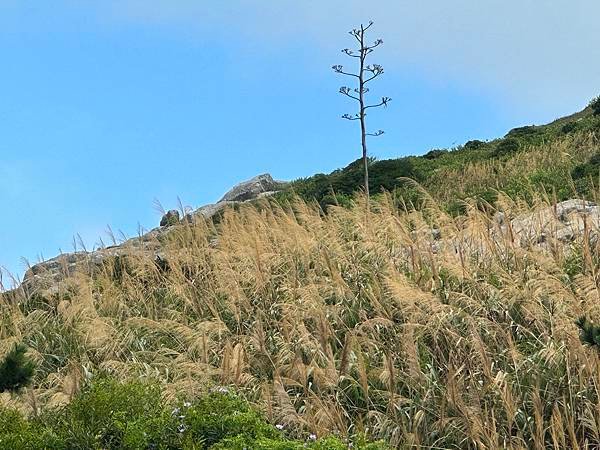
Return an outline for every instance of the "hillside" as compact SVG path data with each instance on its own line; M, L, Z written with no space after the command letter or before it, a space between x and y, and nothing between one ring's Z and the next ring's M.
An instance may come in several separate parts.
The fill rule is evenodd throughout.
M195 431L209 437L224 426L214 417L220 403L205 406L215 392L237 392L238 396L213 401L233 402L261 433L232 437L218 448L344 448L348 439L381 439L392 448L599 448L599 327L600 207L590 200L598 198L599 118L592 105L579 113L544 126L519 128L492 142L472 141L452 151L433 151L423 156L373 162L371 168L374 197L368 209L359 192L361 178L358 162L328 175L319 175L285 184L264 175L237 186L218 202L187 215L167 214L163 225L140 237L92 252L64 255L31 269L24 284L3 295L0 304L0 359L16 344L24 344L37 367L30 388L0 396L0 440L11 433L7 424L19 423L28 434L44 423L40 448L51 439L68 448L82 441L99 448L122 448L124 436L136 437L129 448L154 448L145 432L157 426L184 426L173 438L174 448L191 448ZM137 387L85 387L104 376L111 380L146 380L160 387L151 397L152 410L135 401L135 421L127 419L127 395L146 397ZM201 398L191 407L203 412L189 418L165 413L165 405L179 405L191 398ZM85 411L92 400L113 416L105 424ZM72 434L70 426L93 422L94 438ZM244 428L238 412L227 410L226 421ZM318 443L331 433L340 437L335 447ZM29 426L15 410L31 417ZM113 408L109 398L122 402Z
M561 200L576 196L592 197L595 193L590 176L597 182L600 165L598 143L590 136L600 133L600 107L597 100L580 112L540 126L523 126L509 131L505 137L487 142L472 140L452 150L440 149L432 150L422 156L410 156L391 160L372 161L370 169L370 192L396 191L407 200L415 199L414 190L405 187L401 178L410 178L418 182L437 199L443 202L446 209L455 214L464 211L460 200L475 196L493 204L499 190L514 196L530 197L531 192L545 192ZM324 207L330 204L347 204L352 195L362 186L362 161L358 160L345 167L328 174L320 174L294 181L286 191L300 196L308 201L315 199Z

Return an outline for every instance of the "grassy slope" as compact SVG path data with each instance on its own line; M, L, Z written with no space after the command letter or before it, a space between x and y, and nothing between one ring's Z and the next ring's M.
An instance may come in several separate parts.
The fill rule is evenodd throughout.
M218 225L201 223L181 227L165 244L164 255L169 267L158 267L152 258L132 255L94 278L76 276L47 297L19 298L17 304L0 303L0 348L8 348L15 340L27 344L39 365L32 391L15 396L0 396L0 402L28 410L60 404L70 400L88 375L104 371L120 379L142 376L157 378L164 384L167 397L192 396L212 385L232 386L264 411L270 422L284 424L287 429L322 436L334 431L346 435L362 431L402 448L532 448L533 444L561 448L600 447L598 428L600 358L596 349L581 345L576 321L579 317L600 318L598 272L600 248L580 239L550 253L516 245L507 233L497 235L488 215L472 207L466 217L452 218L432 202L425 211L400 212L389 194L374 201L369 213L363 207L333 208L329 215L300 201L285 209L266 202L262 211L250 206L227 212ZM456 245L435 252L431 223ZM504 198L504 209L508 215L529 210Z

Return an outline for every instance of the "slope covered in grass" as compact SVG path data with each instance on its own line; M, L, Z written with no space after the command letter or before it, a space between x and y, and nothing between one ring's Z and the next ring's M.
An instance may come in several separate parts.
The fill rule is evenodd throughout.
M328 215L299 199L283 207L265 200L258 208L248 206L226 212L219 223L203 222L181 226L164 243L164 264L134 252L107 265L94 279L84 275L72 277L48 297L14 297L0 304L0 348L7 349L17 341L28 345L38 367L33 387L28 393L1 396L2 404L28 411L41 411L70 401L90 374L106 372L120 379L151 377L165 384L165 402L184 394L190 398L214 385L232 387L263 412L270 423L283 425L293 436L338 434L344 438L364 431L373 439L383 439L394 447L474 448L591 447L600 445L597 417L600 400L597 379L600 367L597 350L580 342L576 320L582 317L599 320L598 248L592 229L567 244L557 242L550 231L545 237L545 248L522 242L486 212L470 206L465 217L450 217L439 204L426 196L421 211L405 210L392 194L379 197L366 212L362 198L351 208L332 208ZM531 211L530 206L501 197L505 219ZM549 201L541 196L532 200L536 209Z

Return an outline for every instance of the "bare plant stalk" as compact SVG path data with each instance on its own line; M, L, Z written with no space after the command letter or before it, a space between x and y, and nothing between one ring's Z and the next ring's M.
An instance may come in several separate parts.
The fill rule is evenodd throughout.
M367 84L384 73L383 67L377 64L366 64L367 56L377 47L383 44L383 40L377 39L373 44L369 45L366 43L365 34L373 24L371 20L367 26L361 24L359 28L354 29L349 32L357 41L359 45L359 50L352 50L347 48L342 50L346 55L359 60L359 68L358 73L345 72L342 65L336 65L332 66L333 70L337 73L356 78L358 82L358 87L353 89L343 85L338 92L358 102L359 106L359 112L353 115L349 114L345 114L341 117L348 120L360 120L361 134L362 157L364 169L364 187L368 204L370 198L369 185L368 157L367 144L367 136L379 136L385 133L382 129L372 133L367 133L366 121L367 109L380 107L382 106L386 107L391 98L387 97L382 97L379 103L368 105L366 101L366 95L369 91Z

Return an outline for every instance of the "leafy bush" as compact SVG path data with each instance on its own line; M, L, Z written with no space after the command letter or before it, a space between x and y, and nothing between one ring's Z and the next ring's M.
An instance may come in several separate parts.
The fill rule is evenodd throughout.
M594 325L594 323L584 316L579 318L576 322L576 324L580 329L580 338L583 344L587 344L592 346L596 346L600 348L600 326Z
M201 398L186 410L182 423L186 430L187 437L195 441L201 440L209 447L225 439L243 435L245 439L254 440L262 438L276 439L281 436L276 428L266 423L259 413L251 408L245 401L235 395L228 392L213 392Z
M27 347L23 345L15 345L11 351L6 356L0 365L0 393L6 391L16 391L29 384L34 373L35 369L34 363L28 359L26 355Z
M164 408L161 391L156 385L142 382L120 383L111 379L101 379L84 389L70 404L61 410L49 412L44 419L45 423L59 434L69 448L147 448L151 445L167 445L177 441L176 422Z
M600 115L600 96L598 96L590 102L590 106L592 109L595 116Z
M511 154L517 152L520 148L521 145L519 140L515 138L511 137L507 137L500 142L497 146L494 152L494 156L502 156Z
M560 131L564 134L568 134L578 130L578 123L575 121L565 123L562 127Z
M327 196L329 200L323 204L330 204L332 191L338 196L351 196L361 189L364 181L364 171L362 159L358 159L342 169L337 170L329 174L318 174L311 177L294 181L289 189L307 200L316 200L320 202ZM411 158L398 158L400 159L384 160L380 161L370 160L369 171L369 185L371 192L376 193L384 189L390 191L400 184L399 177L420 177L416 172Z
M347 444L334 437L319 439L311 435L305 442L288 439L281 430L265 421L261 414L240 397L226 389L221 388L190 402L180 401L175 407L166 405L158 384L139 381L123 383L107 378L101 378L86 388L68 405L62 408L50 410L38 417L28 421L18 412L0 408L0 448L61 449L196 449L204 448L227 449L299 450L306 448L317 450L347 449ZM385 448L383 444L369 443L359 438L352 446L357 449L376 450Z
M24 449L39 450L46 449L67 449L65 443L54 433L46 427L36 422L28 422L18 411L0 408L0 448L5 449Z
M578 165L572 170L571 174L573 179L575 180L583 178L587 178L591 177L596 178L600 175L600 152L591 157L588 161L582 164Z
M426 159L436 159L445 154L448 153L448 150L442 149L433 149L422 156Z
M344 194L333 194L333 193L324 196L319 203L322 209L326 211L329 206L339 206L349 208L352 204L352 199L350 195Z
M507 133L506 137L526 137L534 135L538 133L540 129L538 127L534 126L524 126L522 127L518 127L511 130Z
M470 140L464 144L464 148L470 150L477 150L485 146L487 144L486 143L480 140Z

